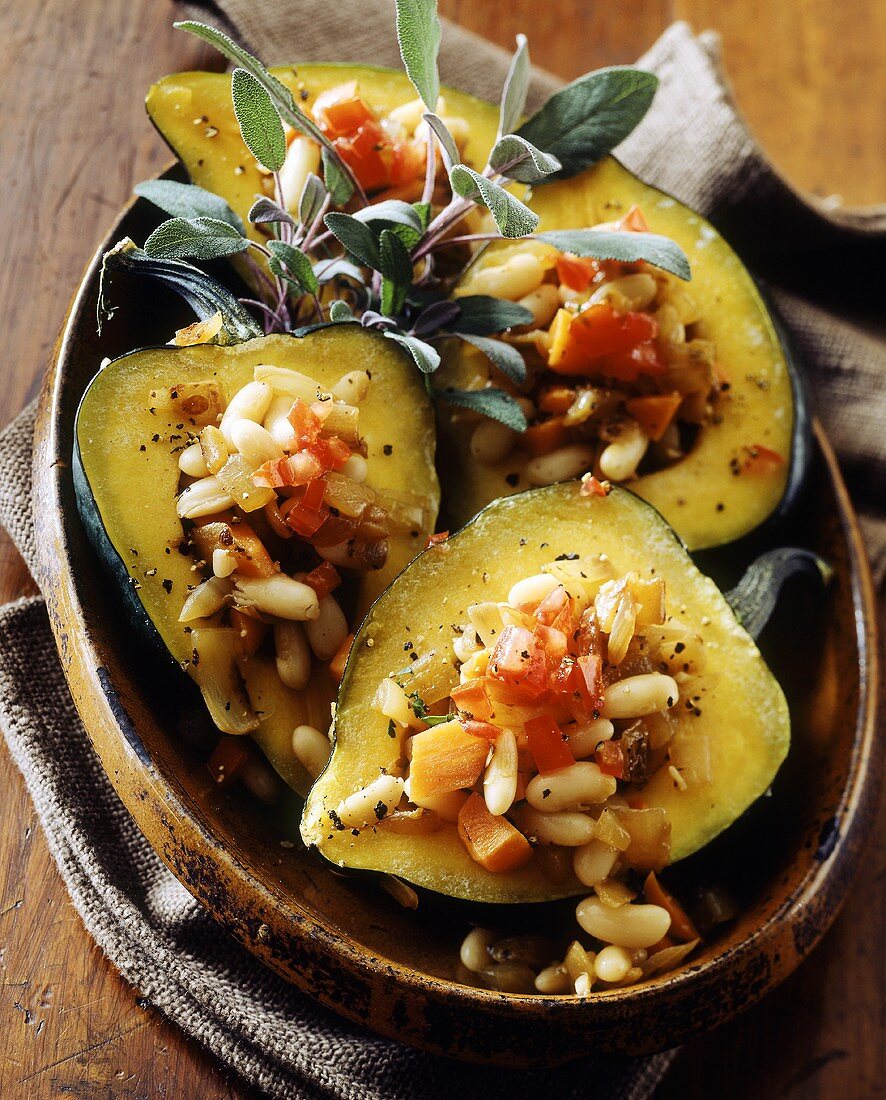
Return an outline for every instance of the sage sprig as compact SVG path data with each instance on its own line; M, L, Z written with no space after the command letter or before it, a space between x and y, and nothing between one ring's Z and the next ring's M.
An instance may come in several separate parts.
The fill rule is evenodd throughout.
M532 314L518 304L482 295L448 299L456 275L441 275L441 254L445 249L503 239L532 238L579 256L630 263L644 261L686 280L691 276L685 255L674 241L656 234L588 229L540 231L539 216L526 204L523 185L535 188L574 175L598 161L630 133L646 113L658 82L652 74L620 66L587 74L554 94L532 117L523 120L531 77L527 38L519 35L500 100L497 137L484 166L466 163L438 110L441 27L435 0L396 0L397 37L404 68L424 106L427 145L422 198L417 203L391 199L369 202L354 172L316 120L298 105L291 91L259 61L217 28L189 20L175 25L213 45L235 66L230 80L233 107L245 146L273 181L273 194L257 195L245 224L222 198L194 185L168 180L145 181L135 191L169 215L138 250L132 243L108 255L106 270L134 270L166 280L205 314L214 301L225 319L220 339L245 339L257 332L286 331L305 324L362 324L398 344L428 380L441 364L440 347L447 341L462 340L481 352L508 379L520 386L527 378L521 353L498 334L532 322ZM518 401L495 386L472 392L438 386L433 392L444 401L477 411L519 431L527 426ZM321 147L321 174L309 174L295 205L283 195L279 177L287 155L286 125ZM246 265L260 296L238 300L193 264L229 256ZM478 205L490 213L495 231L459 234L458 226ZM452 197L431 209L441 181L448 181ZM243 305L261 313L261 329ZM198 292L199 279L205 279L205 295Z

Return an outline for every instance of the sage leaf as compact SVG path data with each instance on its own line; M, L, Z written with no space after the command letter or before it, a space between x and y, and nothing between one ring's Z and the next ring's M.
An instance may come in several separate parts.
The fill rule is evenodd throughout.
M460 314L459 304L455 301L448 299L444 299L432 303L424 308L414 321L411 333L418 336L436 334L440 329L456 321Z
M449 403L476 411L489 418L496 420L517 432L523 432L528 425L523 411L515 398L501 390L491 387L479 390L461 390L448 387L434 392L437 396Z
M383 277L381 301L381 313L390 316L400 313L405 303L407 295L412 285L413 269L408 250L396 233L389 229L384 229L380 235L379 244L381 273Z
M448 172L460 159L456 143L449 130L441 118L432 111L423 113L423 118L433 131L439 142L445 167Z
M380 270L380 259L377 241L370 228L352 216L341 212L331 212L325 215L324 223L348 253L365 265L375 270Z
M430 374L437 370L440 364L440 356L436 349L429 344L415 337L396 331L385 331L384 335L398 344L407 351L421 371L425 374Z
M258 198L249 211L248 219L252 224L285 223L295 227L295 221L288 212L270 198L263 196Z
M456 164L450 171L449 176L453 190L458 194L486 206L490 211L502 236L508 238L519 238L533 232L539 223L539 217L514 196L504 189L463 164Z
M301 224L306 227L310 226L318 216L323 206L328 192L320 178L313 173L308 173L299 201L298 214Z
M343 206L347 204L354 192L350 177L338 157L325 148L322 148L321 155L324 182L332 198L332 202L337 206Z
M520 127L518 134L558 159L563 167L552 178L569 178L598 161L632 132L648 110L658 84L658 79L654 74L627 67L610 67L586 74L552 95L541 109Z
M644 232L584 229L542 232L534 237L552 245L561 251L573 253L578 256L629 263L644 261L686 280L691 280L690 265L684 252L676 242L665 236Z
M330 282L336 278L348 278L364 286L363 269L350 262L342 257L334 257L318 261L312 266L320 285Z
M427 229L429 225L431 216L431 204L427 202L416 202L412 204L418 216L423 234Z
M267 169L276 173L283 165L287 148L285 134L280 116L269 94L251 74L242 68L235 68L232 74L232 95L235 113L243 140L257 161Z
M348 304L342 300L337 300L332 302L329 308L329 317L332 322L337 323L341 323L356 322L357 320Z
M531 311L517 303L485 295L469 295L455 299L455 303L459 308L459 313L450 325L444 321L445 325L463 335L487 336L502 332L511 327L530 324L534 318Z
M397 200L385 200L371 205L355 212L353 217L357 220L366 224L375 223L381 223L387 225L398 224L410 227L420 234L423 230L421 217L412 204Z
M396 0L396 27L400 53L407 75L421 98L430 111L435 111L439 94L439 77L437 63L441 34L441 27L437 12L437 0Z
M529 55L526 36L517 34L517 48L513 56L505 82L502 94L498 135L500 137L514 130L521 118L526 102L529 87L530 73Z
M526 183L537 182L560 170L561 164L557 158L541 151L524 138L513 134L508 134L498 139L490 154L489 163L494 170L507 178Z
M475 347L485 355L499 370L516 383L521 384L525 382L527 377L526 363L518 350L505 342L471 334L456 331L454 335Z
M196 185L180 183L176 181L163 179L152 179L137 184L134 189L134 193L150 202L172 217L194 218L199 217L210 217L226 222L243 233L245 228L241 219L231 208L223 198Z
M250 243L237 229L226 222L213 218L199 217L195 218L175 218L165 221L153 231L145 242L144 251L148 256L169 259L193 259L205 261L212 260L244 251Z
M202 22L188 20L173 23L175 29L182 29L211 44L236 65L244 69L258 81L267 92L283 120L299 132L312 138L320 144L324 152L324 170L327 174L327 185L333 190L328 178L327 161L335 166L333 171L340 194L347 188L348 194L343 199L333 198L341 206L356 191L365 200L365 196L347 165L341 159L332 143L315 121L298 107L290 90L268 71L263 64L221 31Z
M304 293L315 294L319 291L319 281L308 256L298 248L279 240L271 240L267 246L274 256L269 262L269 266L273 273L287 280Z

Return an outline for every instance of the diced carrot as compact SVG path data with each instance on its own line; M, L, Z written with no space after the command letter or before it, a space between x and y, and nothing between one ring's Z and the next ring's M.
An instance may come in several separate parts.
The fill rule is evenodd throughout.
M336 683L340 683L343 676L345 667L354 639L354 634L348 634L332 659L329 665L330 674Z
M495 741L502 731L499 727L488 722L474 719L466 719L461 721L465 731L476 737L484 738L489 741Z
M436 533L429 536L426 542L426 549L444 542L449 538L449 530Z
M584 309L574 317L564 310L558 312L551 327L552 340L548 360L551 369L562 374L586 374L606 357L613 360L598 368L615 376L614 357L624 354L630 355L638 346L654 339L658 331L657 322L646 313L631 311L622 313L615 310L607 303L598 303ZM637 363L634 376L644 372L642 363ZM566 319L560 320L563 313Z
M676 414L682 401L682 396L679 392L670 394L654 395L629 399L626 403L627 410L643 431L650 439L657 441L661 439Z
M601 773L620 779L624 778L625 757L621 745L616 741L605 741L596 748L594 756Z
M620 220L620 228L624 230L638 232L648 232L649 228L647 224L640 208L637 204L633 204L626 215Z
M504 817L491 815L482 796L474 792L467 800L458 815L458 833L471 857L488 871L502 873L514 870L528 862L532 856L532 849L526 838Z
M258 649L268 629L268 624L235 608L231 608L230 613L231 624L235 631L235 648L240 657L247 659L253 656Z
M537 406L540 411L555 414L562 414L568 411L576 399L576 390L564 385L552 385L541 391L537 399Z
M563 441L566 431L566 427L562 416L553 416L548 419L527 427L520 437L520 441L532 455L537 456L545 455L558 448Z
M467 732L458 720L454 720L431 728L415 735L412 740L412 755L410 769L411 794L416 799L472 787L484 769L489 748L488 742Z
M478 677L466 681L451 691L451 698L460 712L473 718L482 721L491 718L493 711L485 691L485 681Z
M220 739L207 763L209 771L214 781L220 786L226 785L240 774L250 758L248 739L230 735L225 735Z
M247 577L271 577L279 571L261 540L250 525L244 520L235 521L236 517L231 513L197 519L191 536L202 556L209 563L214 549L224 549L234 554L237 560L237 572Z
M755 444L743 449L745 457L741 467L743 471L754 476L766 476L772 474L784 464L784 459L780 454L762 445Z
M595 372L608 376L618 381L629 382L637 381L641 376L658 377L666 373L667 365L654 341L649 339L628 350L621 350L605 356L594 365Z
M650 871L645 881L644 888L645 900L650 903L658 905L666 909L671 916L670 934L685 942L700 938L699 933L693 922L677 899L660 883L654 871Z
M559 727L550 716L543 715L523 723L527 735L530 751L541 774L548 774L570 766L576 761Z

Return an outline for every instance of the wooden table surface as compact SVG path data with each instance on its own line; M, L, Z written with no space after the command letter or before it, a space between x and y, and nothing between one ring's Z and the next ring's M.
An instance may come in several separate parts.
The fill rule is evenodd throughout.
M0 228L5 254L0 276L4 368L0 374L0 422L9 419L35 395L61 319L85 263L133 184L163 166L170 156L142 113L141 96L151 81L166 72L218 64L195 40L170 29L176 8L167 0L49 0L28 4L0 3L0 163L3 181ZM712 26L723 35L727 71L748 122L778 167L798 186L856 204L886 201L886 165L882 145L882 108L886 95L882 47L886 37L886 2L878 0L634 0L630 5L584 0L441 0L443 13L505 45L526 30L536 62L569 79L594 66L633 61L673 18L687 18L697 30ZM4 747L0 751L0 1097L248 1098L254 1093L154 1011L109 966L87 936L58 876L19 774ZM686 1047L657 1095L661 1097L739 1097L861 1100L884 1095L884 890L886 851L882 818L862 882L856 886L840 919L810 960L765 1002L731 1025ZM0 602L36 591L20 558L0 531Z

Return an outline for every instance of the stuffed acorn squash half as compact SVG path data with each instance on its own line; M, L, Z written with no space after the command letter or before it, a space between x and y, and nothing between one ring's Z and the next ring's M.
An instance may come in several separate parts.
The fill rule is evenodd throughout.
M604 226L658 233L677 241L689 259L693 279L687 284L644 263L596 262L571 253L568 235L555 246L535 241L496 243L474 258L455 292L459 297L481 293L513 299L526 308L527 325L496 335L520 349L526 366L506 377L478 348L453 339L435 383L437 390L477 390L492 384L520 397L528 424L522 433L483 419L476 413L440 404L441 471L446 521L458 527L495 498L588 471L628 485L660 511L693 551L742 538L793 500L809 458L808 426L797 377L755 283L734 252L708 222L670 196L643 183L609 155L579 175L536 185L524 198L541 217L540 233ZM423 108L405 74L382 69L322 64L275 67L273 73L320 122L375 196L415 200L421 194L423 167L418 132ZM153 86L147 97L148 114L196 183L224 197L243 220L256 195L273 193L273 180L258 167L241 138L226 74L192 72L170 75ZM467 163L483 165L497 133L497 107L446 88L439 107ZM320 149L308 136L293 135L281 176L287 202L295 205L307 172L319 171ZM249 235L261 240L265 227L249 225ZM370 132L378 139L364 150Z
M635 494L586 479L531 491L495 501L457 534L427 549L398 577L374 605L354 640L337 702L332 760L309 794L302 822L302 838L338 867L385 872L433 891L476 902L536 902L578 893L601 883L624 893L624 872L653 871L696 852L726 828L769 787L789 747L789 716L783 693L726 598L695 566L677 536L657 512Z
M303 794L325 762L311 741L293 751L293 729L303 725L326 730L337 681L336 660L343 662L353 628L370 604L423 546L435 523L439 494L434 465L433 411L411 361L390 341L351 326L333 326L301 337L274 335L234 344L144 348L107 363L90 383L77 413L74 473L78 507L91 540L119 586L142 634L159 636L172 658L198 683L216 727L225 734L251 734L286 782ZM390 408L410 409L393 430Z

